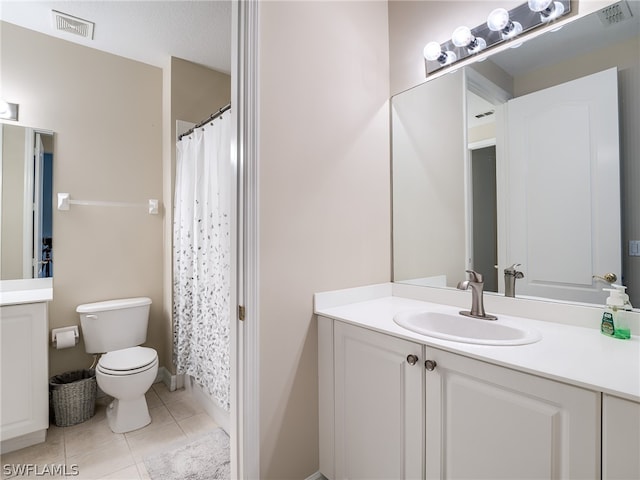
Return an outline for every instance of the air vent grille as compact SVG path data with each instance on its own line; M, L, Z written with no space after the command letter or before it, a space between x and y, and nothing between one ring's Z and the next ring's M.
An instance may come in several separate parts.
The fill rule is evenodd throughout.
M93 40L94 23L58 11L52 10L54 28L59 31L62 31Z
M621 1L603 9L598 12L598 15L603 25L607 26L616 24L628 19L632 17L632 14L626 1Z
M495 110L492 110L485 112L474 115L476 116L474 117L478 119L493 115L495 112Z

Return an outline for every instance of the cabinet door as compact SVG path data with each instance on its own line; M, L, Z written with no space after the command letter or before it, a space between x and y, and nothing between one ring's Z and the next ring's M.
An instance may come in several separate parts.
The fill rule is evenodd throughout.
M427 347L426 358L437 363L435 369L426 373L426 479L510 479L594 479L600 477L600 395L601 394Z
M607 480L618 480L640 479L640 403L635 402L604 394L603 401L603 478Z
M424 403L422 346L411 342L339 322L335 322L334 332L335 372L335 479L417 479L423 477L423 447Z
M1 440L6 440L48 428L48 355L46 303L4 306L0 308L1 346L1 360L0 367L2 382L0 398Z

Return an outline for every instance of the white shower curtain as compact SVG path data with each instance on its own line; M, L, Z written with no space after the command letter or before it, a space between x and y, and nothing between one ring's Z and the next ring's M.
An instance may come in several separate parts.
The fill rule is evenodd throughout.
M177 142L173 243L173 282L174 304L173 310L174 360L178 374L190 375L205 388L220 407L229 412L230 368L229 356L230 308L230 138L231 112L227 111L210 123Z

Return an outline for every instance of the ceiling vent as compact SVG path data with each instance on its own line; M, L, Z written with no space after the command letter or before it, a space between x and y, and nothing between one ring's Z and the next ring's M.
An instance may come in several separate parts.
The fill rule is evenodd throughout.
M616 24L633 17L629 7L625 0L616 3L611 5L599 11L598 15L603 25L607 26Z
M486 112L485 112L475 115L475 118L479 119L482 118L493 115L495 112L495 110L491 110Z
M86 38L93 39L94 23L58 11L52 10L54 28L59 31L66 32Z

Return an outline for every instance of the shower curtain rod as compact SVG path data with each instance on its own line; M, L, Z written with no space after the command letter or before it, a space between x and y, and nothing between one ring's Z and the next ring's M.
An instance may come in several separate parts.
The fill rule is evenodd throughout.
M203 126L222 115L225 112L231 109L231 105L230 103L225 106L221 108L216 112L211 115L205 120L197 124L193 127L187 131L183 133L178 136L178 141L180 141L183 137L193 133L194 130Z

